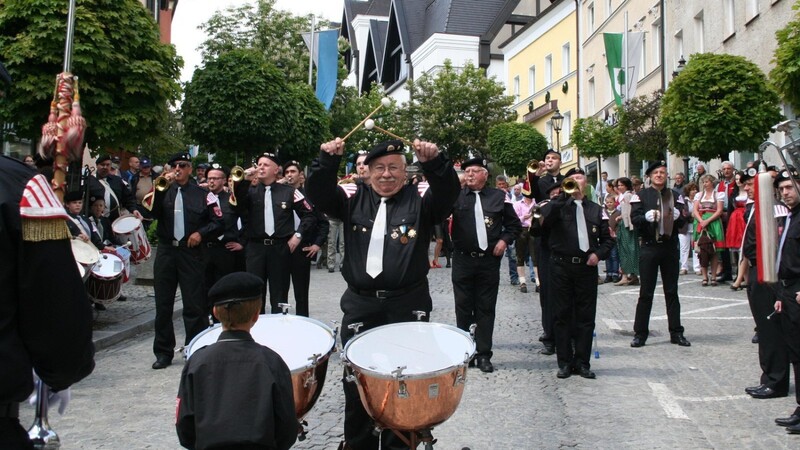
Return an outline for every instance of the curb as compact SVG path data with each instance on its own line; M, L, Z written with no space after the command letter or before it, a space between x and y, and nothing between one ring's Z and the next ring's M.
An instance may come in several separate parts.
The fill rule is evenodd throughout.
M104 349L144 332L152 331L154 329L155 313L154 309L114 325L104 330L93 332L93 340L96 351ZM182 316L182 301L176 301L173 308L173 321Z

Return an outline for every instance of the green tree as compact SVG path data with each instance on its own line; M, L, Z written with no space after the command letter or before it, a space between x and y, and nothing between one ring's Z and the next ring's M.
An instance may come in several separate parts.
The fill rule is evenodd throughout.
M180 98L179 74L183 63L173 46L160 43L158 27L138 0L82 0L77 3L72 72L79 76L82 111L87 121L86 142L93 149L103 148L134 147L145 139L158 137L162 124L168 118L168 107ZM14 123L18 136L33 139L40 138L42 125L46 122L55 84L55 77L63 68L68 2L57 0L0 0L0 55L14 81L10 94L0 99L0 121Z
M794 110L800 110L800 0L791 7L796 11L794 19L783 28L776 32L776 37L778 44L772 61L775 65L770 74L771 81L778 91Z
M137 153L142 156L149 156L154 164L161 164L167 161L171 155L179 151L187 150L191 142L184 129L180 119L180 112L168 111L167 120L159 124L159 134L143 139Z
M216 155L222 162L239 161L249 161L252 156L263 152L286 148L286 156L282 150L278 153L281 159L295 158L306 162L318 151L319 145L328 135L328 118L323 107L310 92L307 86L298 87L287 82L281 72L257 49L235 49L222 54L218 58L206 62L204 67L195 71L193 78L187 85L182 109L184 126L189 135L203 150Z
M547 150L548 146L547 139L538 130L527 124L516 122L508 122L495 125L488 132L488 148L495 162L504 168L508 173L518 175L526 173L526 168L531 159L539 159Z
M680 156L694 156L701 160L719 158L726 159L729 152L734 150L753 151L763 142L772 126L782 118L778 108L779 97L768 84L765 76L758 66L742 57L733 55L704 53L692 55L684 70L675 79L663 97L661 123L667 134L670 151Z
M200 47L204 63L215 59L224 53L236 49L251 48L260 50L276 67L280 68L289 82L308 82L308 72L309 51L302 38L301 33L309 31L311 26L310 16L302 17L295 16L289 12L274 8L276 0L259 0L253 4L247 4L236 7L229 7L223 11L218 11L204 24L199 27L210 37ZM327 23L318 23L321 28Z
M493 79L487 78L484 70L468 62L463 68L455 68L450 61L446 60L444 66L433 75L425 73L416 80L407 82L411 99L401 113L406 136L415 136L435 143L448 152L452 159L465 159L471 153L489 156L487 145L489 129L496 124L511 121L516 118L516 112L509 109L513 101L513 97L504 95L504 87Z
M619 116L617 127L618 131L617 136L620 141L621 151L631 153L641 160L664 159L666 154L667 144L667 138L666 133L660 125L660 114L663 92L659 90L647 95L635 97L618 108Z
M622 150L620 143L619 130L614 126L609 125L605 122L594 117L579 118L573 127L571 139L581 156L589 158L595 157L600 158L606 158L620 154Z

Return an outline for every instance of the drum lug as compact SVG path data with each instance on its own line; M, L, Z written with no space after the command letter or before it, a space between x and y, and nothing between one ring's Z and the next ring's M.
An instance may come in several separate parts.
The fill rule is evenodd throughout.
M415 310L411 312L413 313L412 314L416 316L417 320L417 321L421 321L427 314L425 311Z
M399 384L398 395L399 398L408 398L409 396L406 383L404 380L405 377L403 376L402 371L408 367L406 366L399 366L395 370L391 372L395 379L399 380Z
M361 327L363 327L364 323L362 322L356 322L349 325L348 324L348 329L353 330L354 334L358 334Z
M470 325L469 330L470 335L473 339L474 341L475 337L475 334L477 326L478 325L474 323Z
M344 377L344 381L349 382L355 382L356 380L354 373L350 364L346 362L345 365L344 371L345 373ZM343 361L345 361L345 356L343 351L341 355Z
M282 312L283 315L287 315L289 310L291 307L292 306L288 303L280 303L279 302L278 307L281 308Z
M457 372L455 377L453 387L458 386L464 384L465 384L466 378L465 374L466 370L465 368Z
M304 381L304 387L307 388L312 385L317 383L316 376L315 372L312 370L310 376L306 377ZM307 359L312 362L313 367L317 367L320 359L322 355L320 354L315 354Z

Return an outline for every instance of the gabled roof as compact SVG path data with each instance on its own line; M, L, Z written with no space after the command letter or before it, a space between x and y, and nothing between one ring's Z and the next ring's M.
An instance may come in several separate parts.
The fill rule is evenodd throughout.
M366 15L388 17L391 0L344 0L344 4L342 20L341 35L350 41L352 47L357 48L356 38L352 23L356 16L361 15Z
M388 26L388 22L372 19L370 23L369 41L368 45L372 45L374 50L375 62L378 68L382 65Z
M362 3L368 3L368 5L363 13L364 15L381 16L385 17L388 16L390 7L392 0L372 0Z

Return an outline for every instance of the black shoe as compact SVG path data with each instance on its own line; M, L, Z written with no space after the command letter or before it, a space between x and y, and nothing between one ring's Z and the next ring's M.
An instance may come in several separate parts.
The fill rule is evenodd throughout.
M535 287L535 292L538 293L540 292L540 287L537 283Z
M540 335L538 339L541 342L545 342L543 341L549 340L548 336L544 333Z
M583 367L581 367L578 371L578 373L581 377L589 379L595 379L596 377L595 373L590 370L590 369Z
M152 364L152 369L163 369L171 365L172 360L168 357L164 356L159 356L156 361Z
M557 374L557 378L565 379L570 377L572 375L572 371L570 367L561 367L560 369L559 367Z
M759 342L759 338L758 333L755 333L752 339L751 338L751 343L756 344L760 343Z
M481 357L483 358L478 358L477 365L477 366L481 371L482 372L486 373L490 373L494 371L494 368L488 357Z
M684 337L682 333L678 333L678 334L673 335L670 340L671 344L676 344L680 346L687 347L691 346L691 343Z
M520 286L520 292L523 293L527 293L527 287L526 283L521 283Z
M100 311L105 311L106 309L105 305L98 303L95 302L94 305L95 310Z
M780 393L771 388L765 385L764 387L756 391L748 393L751 397L758 399L768 399L773 398L786 397L788 393Z
M776 418L775 423L780 426L788 427L793 426L800 424L800 415L796 410L790 417L784 418Z
M800 434L800 424L798 424L796 425L790 426L786 428L786 431L790 434Z
M759 391L760 390L767 386L763 384L759 384L761 385L748 387L745 388L745 392L748 394L750 394L753 392Z
M646 340L647 339L639 336L635 336L631 342L630 345L632 347L637 348L645 346Z
M127 297L123 295L120 295L117 300L117 301L122 302L126 301L127 299Z
M470 368L472 368L476 367L476 365L475 358L471 358L468 364L469 369Z
M543 355L547 355L547 356L555 354L555 347L550 345L545 345L543 349L541 349L539 353Z
M333 268L329 268L328 271L330 273L334 273L335 269Z

